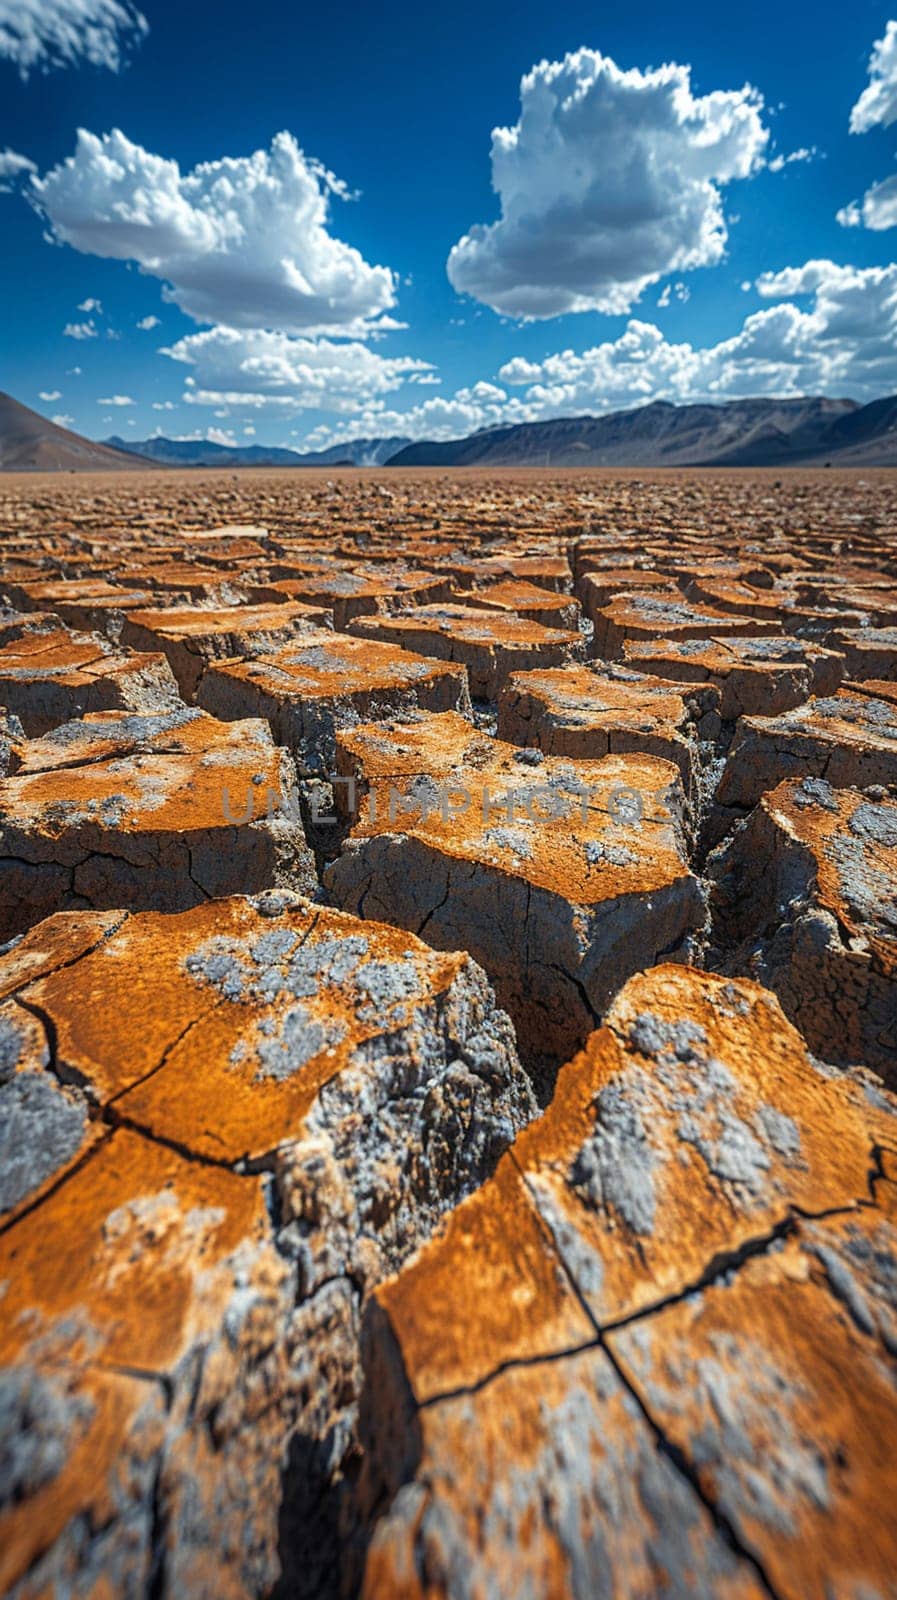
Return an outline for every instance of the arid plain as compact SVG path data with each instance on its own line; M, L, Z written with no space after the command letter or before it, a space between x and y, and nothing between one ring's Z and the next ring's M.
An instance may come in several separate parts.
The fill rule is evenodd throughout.
M0 939L0 1405L0 1591L23 1600L50 1594L252 1597L682 1596L886 1600L897 1568L897 479L889 471L158 471L5 475L0 486Z

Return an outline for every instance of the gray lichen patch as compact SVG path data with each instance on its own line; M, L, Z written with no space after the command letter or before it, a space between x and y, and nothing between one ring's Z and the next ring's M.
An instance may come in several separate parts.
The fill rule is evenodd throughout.
M664 1130L672 1128L680 1145L696 1150L709 1174L721 1183L733 1205L744 1211L769 1199L771 1189L782 1187L775 1168L792 1168L801 1163L800 1131L792 1118L762 1101L748 1118L738 1110L742 1086L724 1061L711 1054L706 1030L688 1017L672 1022L647 1012L636 1017L628 1026L629 1045L653 1061L652 1072L628 1065L615 1081L625 1101L639 1114L641 1130L650 1129L657 1149L661 1149ZM597 1104L600 1119L601 1096Z
M285 984L292 995L309 997L322 987L326 989L344 985L355 979L360 980L361 972L360 965L369 954L369 941L364 934L354 934L339 938L330 938L302 946L291 958Z
M861 1333L879 1340L887 1357L897 1360L897 1228L883 1217L872 1226L864 1227L850 1218L838 1228L810 1224L805 1230L801 1249L817 1258L823 1268L831 1291L844 1306L854 1325Z
M0 1014L0 1084L4 1084L15 1070L22 1056L25 1044L22 1028L11 1016L5 1012Z
M25 1366L0 1371L0 1509L5 1510L16 1502L35 1493L56 1478L64 1467L72 1449L91 1421L94 1411L90 1397L75 1390L73 1379L60 1372L50 1375Z
M281 1082L293 1076L324 1050L334 1047L345 1035L345 1026L336 1019L320 1021L312 1017L305 1006L296 1002L279 1019L279 1030L268 1030L265 1020L259 1024L256 1033L255 1048L258 1064L255 1076L259 1079L272 1078Z
M534 853L533 838L525 830L527 824L519 823L515 825L501 825L486 829L483 835L485 845L508 851L511 855L521 859L528 860L532 858Z
M196 707L180 706L168 711L140 713L134 712L115 717L105 717L99 722L77 719L60 725L44 735L41 743L51 749L57 747L64 750L70 747L95 743L118 745L134 750L150 746L200 718L204 714Z
M798 1408L811 1396L776 1359L776 1353L746 1333L740 1337L719 1328L709 1332L705 1344L693 1351L686 1340L666 1331L662 1314L656 1324L646 1319L614 1336L614 1347L645 1396L649 1410L668 1437L672 1435L685 1446L686 1456L713 1487L713 1498L746 1544L750 1545L750 1526L758 1522L775 1535L794 1535L806 1508L825 1513L832 1505L833 1489L824 1455L802 1431Z
M324 989L341 986L349 981L368 952L369 944L364 934L305 943L306 932L291 928L271 928L251 941L223 935L212 937L185 958L185 969L197 982L215 987L225 999L235 1002L270 1004L287 995L297 999L310 998Z
M780 1155L791 1162L800 1156L801 1148L800 1131L794 1119L769 1104L761 1103L755 1116L765 1141Z
M47 1073L24 1070L0 1079L0 1213L15 1207L76 1155L83 1141L87 1119L84 1103L65 1092Z
M13 1210L72 1160L82 1146L87 1128L86 1104L75 1091L63 1088L45 1068L49 1054L42 1028L29 1013L16 1018L12 1004L0 1009L0 1215Z
M880 806L865 803L857 808L849 824L850 833L841 833L826 840L824 852L837 869L839 886L847 907L858 922L891 938L897 937L897 879L881 858L878 847L890 845L891 831L897 823L897 808ZM897 832L892 836L897 844Z
M316 672L328 672L345 673L354 670L354 663L320 645L311 645L304 648L300 647L283 652L281 658L286 664L304 667Z
M369 962L358 970L355 980L357 991L368 998L369 1004L363 1007L359 1015L380 1015L405 1002L419 998L421 993L419 977L414 963L409 960L387 961L383 959Z
M590 865L599 865L622 866L633 864L638 858L628 847L601 841L588 841L585 846L585 852L586 858Z
M795 803L802 807L818 806L827 811L837 812L838 804L835 792L830 784L825 779L814 777L806 777L795 787L794 796Z
M897 847L897 806L862 802L854 811L848 824L852 834L871 845L889 849Z
M239 1066L253 1051L258 1062L257 1076L285 1080L324 1050L333 1048L346 1037L346 1024L333 1014L333 1007L341 1007L347 1018L354 1018L365 1026L400 1027L409 1021L409 1007L422 998L421 975L412 959L370 959L370 941L364 933L313 940L311 929L272 925L251 940L215 935L185 959L185 968L195 981L215 988L227 1002L265 1008L250 1037L239 1041L231 1056L232 1063ZM317 1016L303 1002L320 1002Z
M719 1333L713 1339L719 1354L701 1356L695 1363L695 1379L706 1402L707 1419L691 1439L691 1455L697 1467L712 1471L721 1503L736 1526L746 1533L746 1525L756 1519L775 1534L794 1535L804 1506L825 1514L832 1504L833 1492L824 1455L803 1433L794 1413L803 1393L776 1365L774 1354L762 1346ZM770 1437L769 1416L775 1415L775 1433Z
M676 1060L685 1062L702 1060L708 1047L708 1037L703 1027L687 1018L673 1023L664 1020L651 1013L643 1013L634 1019L628 1030L630 1043L643 1054L661 1057L669 1056Z
M656 1207L654 1171L666 1154L650 1144L642 1112L650 1110L652 1098L646 1072L634 1069L600 1091L595 1104L596 1120L595 1128L578 1153L569 1173L569 1180L573 1188L596 1209L611 1213L610 1226L615 1215L632 1233L649 1236L654 1230Z

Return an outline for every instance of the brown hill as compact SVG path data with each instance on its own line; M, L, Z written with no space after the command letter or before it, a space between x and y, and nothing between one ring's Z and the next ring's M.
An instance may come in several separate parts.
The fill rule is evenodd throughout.
M0 471L47 471L152 469L156 464L122 450L114 449L87 439L52 422L4 393L0 392Z

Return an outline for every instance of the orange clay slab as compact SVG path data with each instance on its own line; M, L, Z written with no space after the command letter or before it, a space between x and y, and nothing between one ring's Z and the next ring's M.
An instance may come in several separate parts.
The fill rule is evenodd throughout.
M670 763L648 756L610 756L594 762L568 762L554 756L528 761L529 753L483 735L457 716L445 715L348 731L339 736L338 768L355 779L359 815L341 855L325 872L328 890L345 909L376 916L418 932L438 948L468 948L485 967L516 1024L527 1052L562 1058L581 1043L616 987L660 949L690 948L689 940L703 922L703 899L684 857L680 824L683 799L677 771Z
M327 625L327 613L319 607L284 602L219 608L199 611L188 607L131 610L123 623L121 638L125 645L138 650L162 649L185 699L192 701L204 672L210 663L221 659L266 654L290 643L297 634Z
M647 591L622 594L594 613L593 653L600 658L611 660L622 658L625 645L660 639L680 641L699 637L779 634L783 630L778 622L722 614L709 607L677 597Z
M524 581L555 592L568 592L572 585L569 565L564 556L542 555L531 556L510 554L471 560L446 560L442 565L462 589L474 588L489 582Z
M347 1114L365 1106L364 1072L375 1068L380 1040L405 1036L407 1095L413 1072L424 1082L436 1059L426 1018L440 1012L450 1035L460 1023L493 1046L496 1095L512 1086L513 1127L528 1113L529 1094L513 1053L507 1021L496 1011L482 977L464 953L437 954L408 934L276 893L268 897L219 900L178 916L134 914L92 951L22 988L19 999L52 1021L60 1070L100 1106L115 1106L115 1116L210 1159L234 1162L313 1135L311 1113L319 1099L341 1101L336 1085L344 1081ZM129 994L128 1049L122 1050L122 1024L115 998Z
M719 693L711 686L698 684L690 691L619 665L573 666L512 675L499 698L498 736L508 741L537 748L548 754L588 760L608 754L644 753L672 761L679 767L688 796L693 799L700 766L699 740L718 731Z
M355 617L430 603L447 597L450 586L446 578L432 573L410 570L381 575L346 569L284 580L272 585L272 592L289 599L303 601L312 606L325 607L332 612L335 627L342 630Z
M577 581L577 589L585 615L594 624L597 614L613 600L630 592L663 594L673 600L681 599L681 594L671 576L663 572L653 572L635 568L619 567L611 567L597 571L587 569Z
M897 1467L890 1444L897 1424L894 1273L897 1227L878 1210L803 1224L780 1253L765 1253L746 1263L734 1277L610 1336L610 1348L652 1418L695 1474L700 1487L765 1573L773 1593L791 1600L826 1600L833 1594L889 1594L897 1562Z
M460 604L517 615L547 627L574 630L578 627L580 616L579 603L572 596L544 589L526 581L509 579L468 591L460 590L448 597Z
M844 653L846 665L846 674L851 680L860 681L869 679L890 680L897 679L897 625L892 627L837 630L833 636L834 647Z
M380 1391L375 1402L372 1383L362 1402L362 1433L367 1452L361 1494L373 1534L359 1557L358 1591L364 1600L452 1600L459 1595L535 1595L550 1600L577 1600L581 1596L653 1596L663 1592L719 1600L760 1600L768 1594L751 1562L739 1560L701 1500L657 1443L652 1430L601 1349L594 1348L563 1358L501 1369L479 1390L446 1398L410 1416L395 1362L372 1368Z
M753 807L763 794L786 778L823 777L835 787L865 787L871 784L889 785L897 782L897 703L854 693L846 687L832 696L816 698L778 717L745 716L739 726L716 794L720 806L736 813Z
M749 970L773 989L813 1050L830 1062L868 1064L897 1088L897 804L846 789L838 790L819 777L783 783L762 798L745 825L711 861L715 933L728 950L728 971Z
M111 583L100 577L90 578L58 580L53 582L25 583L13 586L12 592L17 603L30 609L43 608L56 612L68 627L119 634L123 612L152 605L155 598L152 591Z
M316 879L299 817L289 808L293 774L287 753L275 747L267 726L258 719L230 725L186 708L170 716L110 715L67 725L33 744L19 773L0 784L0 875L3 937L18 934L40 917L62 909L157 906L174 911L215 894L271 887L278 883L311 888Z
M497 1592L653 1594L658 1567L681 1593L759 1595L780 1594L887 1593L897 1541L887 1419L897 1412L894 1396L897 1308L893 1279L897 1190L880 1181L874 1206L866 1178L872 1142L897 1125L893 1100L878 1110L860 1081L833 1082L817 1072L771 996L754 986L667 967L631 980L588 1050L561 1071L552 1108L518 1138L487 1185L458 1208L438 1235L377 1291L367 1330L361 1429L366 1458L358 1493L363 1523L378 1508L374 1537L359 1559L363 1595L450 1596L473 1582ZM647 1228L646 1177L657 1184Z
M627 644L623 652L628 666L676 681L713 684L720 690L722 718L733 721L742 715L777 715L803 703L810 695L835 693L845 670L844 656L800 638L728 639L710 638L675 641L664 639Z
M229 719L254 715L267 718L277 738L291 749L301 772L326 776L333 772L335 728L374 717L400 715L415 708L465 711L470 707L465 667L416 656L394 645L323 631L305 636L269 656L209 668L202 681L198 696L200 704L217 716Z
M367 639L390 641L412 651L465 665L469 676L471 696L479 700L494 700L511 672L541 665L556 666L582 657L584 647L580 633L567 629L545 627L524 617L477 609L474 604L418 607L413 613L384 618L362 618L352 624L352 632Z
M0 1511L0 1578L4 1591L35 1564L34 1592L76 1570L97 1585L121 1582L129 1591L151 1560L153 1483L160 1470L166 1494L175 1501L180 1487L165 1471L166 1440L183 1428L190 1372L219 1345L226 1349L235 1399L253 1362L248 1319L282 1300L286 1268L266 1239L268 1222L261 1182L193 1162L124 1131L100 1144L84 1165L0 1238L0 1275L5 1287L0 1356L5 1372L13 1491ZM227 1448L226 1427L220 1430L223 1514L236 1497L225 1485L240 1461ZM270 1573L276 1532L274 1509L255 1506L258 1543L267 1542ZM78 1537L79 1520L109 1531L92 1553ZM195 1399L195 1441L208 1424L210 1404L200 1390ZM254 1449L247 1438L242 1450L244 1472L250 1469ZM171 1412L166 1418L162 1380L170 1384ZM234 1593L247 1593L236 1563ZM282 1419L279 1439L262 1438L269 1449L283 1443Z
M58 724L91 711L108 709L159 710L169 708L178 702L177 687L163 654L137 654L120 651L96 636L74 635L60 629L54 632L29 634L0 645L0 702L20 718L27 736L38 735Z

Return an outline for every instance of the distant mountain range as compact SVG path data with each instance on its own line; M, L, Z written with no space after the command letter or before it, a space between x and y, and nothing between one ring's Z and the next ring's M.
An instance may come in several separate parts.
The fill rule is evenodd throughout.
M348 465L357 466L381 466L410 442L406 438L398 437L353 440L321 451L302 453L287 448L256 445L232 447L210 442L155 437L140 441L126 440L115 435L104 442L115 450L127 450L146 459L169 466L267 466L306 467Z
M167 464L212 466L221 465L331 466L346 465L517 467L659 467L724 466L767 467L833 464L864 467L897 465L897 396L861 406L849 399L809 398L789 399L748 399L719 404L678 405L660 401L632 410L487 429L456 441L409 441L395 438L355 440L310 454L257 446L234 448L220 445L158 439L136 442L113 438L106 443Z
M116 437L96 443L51 422L4 394L0 394L0 471L122 470L152 467L334 467L338 466L537 467L740 467L837 466L862 467L897 466L897 395L862 405L846 398L748 399L717 405L656 402L632 410L487 429L455 442L409 441L401 437L355 439L322 451L308 453L258 445L231 447L211 442L158 438L136 441Z
M420 441L409 445L392 457L389 466L556 467L669 467L714 466L773 467L794 465L897 466L897 396L859 406L855 401L820 398L738 400L721 405L699 404L679 406L659 401L634 410L489 429L453 442Z
M23 471L123 470L147 467L147 463L118 449L91 441L50 421L5 393L0 392L0 471Z

